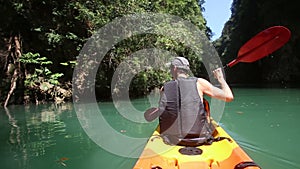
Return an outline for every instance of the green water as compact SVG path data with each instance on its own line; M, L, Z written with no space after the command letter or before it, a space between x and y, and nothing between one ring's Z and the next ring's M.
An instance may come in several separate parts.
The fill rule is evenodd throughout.
M131 169L137 159L117 156L103 149L92 140L88 136L81 127L72 104L69 103L57 106L51 104L35 106L10 106L8 110L0 109L0 165L2 169L48 169L65 168L80 169L84 168L91 169ZM300 148L298 144L300 137L300 89L244 89L234 88L235 101L226 104L225 110L222 119L220 123L224 128L261 167L265 169L300 169ZM130 121L123 118L114 107L112 103L101 103L99 106L104 117L113 128L120 133L132 137L147 137L151 134L157 123L143 124ZM140 110L145 110L149 105L146 99L133 100L133 104ZM109 142L115 139L108 137L104 139ZM119 140L121 145L123 140ZM98 134L101 136L102 132Z

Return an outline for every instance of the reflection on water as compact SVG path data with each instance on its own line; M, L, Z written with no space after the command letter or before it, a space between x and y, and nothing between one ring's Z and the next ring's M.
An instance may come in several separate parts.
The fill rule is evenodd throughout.
M89 138L83 130L74 111L73 104L63 104L58 107L52 104L35 106L36 105L26 106L12 106L8 109L0 110L0 142L1 146L0 151L1 160L0 158L1 168L8 169L38 169L42 168L47 169L67 167L75 169L90 168L88 169L99 168L131 168L136 159L129 159L120 157L112 154L102 149ZM101 111L110 125L117 131L126 135L140 137L149 137L157 123L138 125L127 120L118 114L112 103L100 103ZM137 100L138 107L145 109L146 107L143 100ZM107 138L108 141L114 138Z
M92 141L88 137L81 127L78 120L72 104L70 103L57 106L51 104L35 106L11 106L7 109L0 109L0 158L1 168L6 169L50 169L65 168L80 169L84 168L91 169L105 168L110 169L130 169L134 164L136 159L125 158L114 155L104 150ZM284 168L293 169L299 169L300 163L299 157L300 151L298 144L300 137L299 118L300 120L300 90L296 89L234 89L235 99L234 101L226 105L221 124L229 133L263 169L280 169ZM122 134L134 137L146 137L150 135L158 122L147 124L139 124L123 118L114 107L112 103L100 103L101 111L110 125L117 131ZM149 105L145 99L134 100L133 103L139 110L145 110ZM107 138L108 141L113 138Z
M66 111L70 112L72 104L67 104L61 106L58 108L53 105L33 106L13 106L1 112L1 157L5 158L4 164L4 168L31 168L33 167L31 162L35 159L48 155L50 148L56 146L58 138L67 138L71 136L66 133L66 126L65 122L60 119L60 115ZM77 137L77 139L82 139L82 137L78 137L74 135L70 137ZM4 112L7 116L3 116Z

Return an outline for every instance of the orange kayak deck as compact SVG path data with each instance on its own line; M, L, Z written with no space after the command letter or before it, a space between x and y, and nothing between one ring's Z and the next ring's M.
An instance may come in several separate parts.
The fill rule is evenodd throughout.
M159 135L158 129L155 131L148 141L141 155L133 168L134 169L245 169L259 169L260 167L253 162L253 161L237 143L219 126L215 124L216 130L214 137L225 137L230 139L225 139L220 141L214 142L210 145L204 145L196 147L191 148L182 146L174 145L169 145L165 144L163 140ZM187 155L180 153L181 150L190 151L198 151L196 155Z

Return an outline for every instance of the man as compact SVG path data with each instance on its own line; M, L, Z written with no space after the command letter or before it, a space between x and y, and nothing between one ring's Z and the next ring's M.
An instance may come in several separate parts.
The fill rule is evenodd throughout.
M205 142L211 135L214 130L207 115L203 102L204 102L203 95L207 95L213 98L219 99L228 102L232 101L234 97L231 90L225 80L221 68L219 68L213 71L215 77L221 85L221 88L216 87L206 80L202 78L190 77L188 74L190 70L188 60L183 57L176 57L171 63L170 70L173 80L165 83L162 92L159 107L155 113L155 117L159 117L160 131L161 135L165 136L165 141L171 144L181 144L186 145L183 140L188 141L193 139L200 143ZM152 117L147 119L147 115L145 114L146 120L150 121L154 119L152 113ZM194 138L199 138L198 140Z

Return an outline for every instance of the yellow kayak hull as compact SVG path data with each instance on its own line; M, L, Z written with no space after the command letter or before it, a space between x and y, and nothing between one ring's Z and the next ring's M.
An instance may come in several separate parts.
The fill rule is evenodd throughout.
M185 155L179 152L186 147L182 146L174 145L169 145L165 144L163 140L159 135L159 126L148 141L140 157L133 168L134 169L200 169L243 169L241 168L250 169L259 169L253 161L231 137L219 125L215 124L216 130L214 133L215 138L219 137L223 137L230 138L214 142L210 145L202 145L190 150L191 151L199 151L197 155ZM252 164L250 165L244 165L246 164Z

